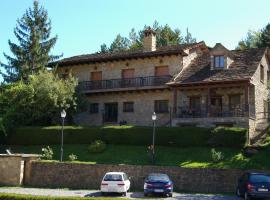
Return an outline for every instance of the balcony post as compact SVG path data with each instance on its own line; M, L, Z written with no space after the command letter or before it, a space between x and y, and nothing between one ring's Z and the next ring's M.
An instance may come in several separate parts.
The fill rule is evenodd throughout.
M245 115L248 116L250 115L249 110L249 86L247 83L245 86Z
M210 107L211 103L210 96L210 87L208 87L207 90L207 100L206 107L207 113L207 117L210 117Z
M177 111L177 88L173 88L173 117L176 117Z

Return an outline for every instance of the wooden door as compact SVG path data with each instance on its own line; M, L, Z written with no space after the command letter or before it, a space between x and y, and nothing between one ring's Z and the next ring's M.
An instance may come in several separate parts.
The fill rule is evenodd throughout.
M134 71L136 70L132 69L123 69L122 72L122 79L127 79L134 78Z
M155 76L164 76L169 75L169 71L168 66L157 66L155 69Z
M95 72L91 72L91 81L98 81L102 80L102 71L99 71Z

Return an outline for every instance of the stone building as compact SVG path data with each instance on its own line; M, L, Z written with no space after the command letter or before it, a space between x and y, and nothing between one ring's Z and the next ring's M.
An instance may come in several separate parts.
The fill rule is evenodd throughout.
M63 59L58 62L58 74L64 78L70 72L79 79L79 87L89 100L89 108L87 112L78 114L75 120L78 124L99 125L109 123L123 123L139 125L152 125L151 116L154 110L157 114L157 123L161 126L169 125L180 126L239 126L249 128L252 134L258 124L266 122L268 109L268 91L267 87L270 53L268 48L244 50L228 50L222 44L218 43L213 48L209 48L204 42L164 47L157 47L155 33L150 29L146 29L143 48L139 50L109 53L100 53L77 56Z

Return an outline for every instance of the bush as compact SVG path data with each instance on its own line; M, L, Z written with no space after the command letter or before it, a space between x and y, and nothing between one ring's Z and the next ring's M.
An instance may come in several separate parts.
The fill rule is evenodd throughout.
M72 161L74 161L78 159L76 155L74 154L70 154L69 156L69 160Z
M41 157L47 160L52 160L53 156L53 150L48 146L44 148L42 148L42 153Z
M106 148L106 144L101 140L97 140L93 142L89 145L88 150L90 153L99 153L104 152Z
M243 128L233 127L217 127L211 131L211 137L209 140L209 144L213 145L211 146L228 147L240 147L240 148L244 147L246 142L247 130Z
M224 158L223 154L221 153L223 152L220 152L216 151L213 147L211 150L211 155L212 161L216 163L217 162L222 161Z

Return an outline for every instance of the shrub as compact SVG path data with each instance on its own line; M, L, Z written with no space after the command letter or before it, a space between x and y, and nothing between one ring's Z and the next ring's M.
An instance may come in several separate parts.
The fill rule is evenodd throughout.
M100 153L105 151L106 145L102 140L97 140L93 142L89 145L88 150L90 153Z
M69 156L69 160L72 161L74 161L78 159L76 155L74 154L70 154Z
M233 127L217 127L211 131L211 136L209 140L209 144L213 145L211 146L228 147L239 147L241 148L245 146L246 140L247 130L243 128Z
M52 148L51 148L48 146L44 148L42 148L42 153L41 157L47 160L52 160L53 156L53 152Z
M216 151L213 147L211 150L211 157L213 162L218 162L224 159L224 157L222 153L223 152L220 152Z

